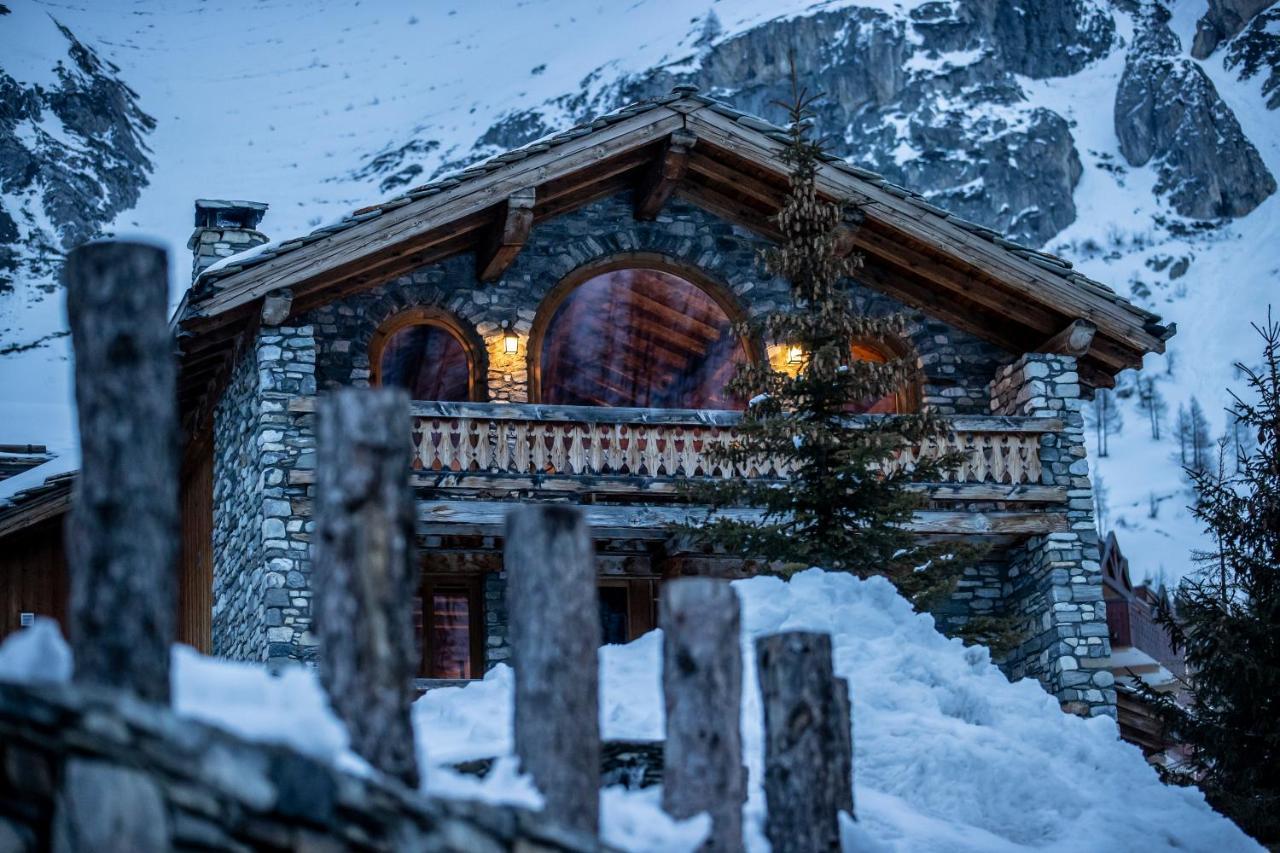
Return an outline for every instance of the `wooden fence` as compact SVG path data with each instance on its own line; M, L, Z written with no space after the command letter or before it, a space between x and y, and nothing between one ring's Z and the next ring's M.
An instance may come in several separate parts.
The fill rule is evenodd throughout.
M163 251L143 244L95 243L72 252L68 265L68 303L76 356L76 391L84 455L70 529L71 633L77 681L116 687L145 700L168 703L178 529L178 464L172 339L164 317L167 267ZM407 433L408 400L400 391L347 389L324 398L319 406L314 604L321 647L320 679L357 752L381 773L413 786L420 780L410 719L415 669L411 617L414 526ZM515 678L514 739L517 757L543 793L546 813L565 827L595 833L599 823L598 626L594 556L584 515L571 505L516 505L506 518L505 549ZM678 819L705 812L713 819L706 850L742 850L741 819L747 784L739 736L742 681L738 600L726 581L690 577L664 586L661 613L664 641L663 689L667 723L663 804ZM839 850L838 811L852 812L851 719L847 684L833 674L830 640L824 635L790 632L758 639L756 658L765 716L764 786L768 810L765 832L776 852Z

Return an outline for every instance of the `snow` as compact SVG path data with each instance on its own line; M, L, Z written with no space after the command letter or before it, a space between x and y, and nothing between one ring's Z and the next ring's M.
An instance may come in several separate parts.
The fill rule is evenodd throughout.
M970 851L1045 851L1214 850L1220 853L1261 849L1226 819L1212 811L1197 790L1163 785L1136 747L1121 742L1111 718L1084 719L1062 713L1054 699L1032 680L1009 683L990 661L987 650L944 637L882 578L864 579L812 569L785 580L762 577L733 583L743 605L743 744L751 784L744 814L750 851L767 850L763 836L762 719L752 651L754 637L788 629L831 633L836 672L850 680L853 708L856 823L844 823L845 850L966 853ZM358 772L370 772L348 749L346 732L334 716L311 668L287 669L274 677L261 665L207 659L186 647L174 647L173 702L178 713L228 729L247 738L287 744ZM511 759L512 670L501 664L478 683L430 691L413 706L413 721L428 793L537 807L541 797ZM607 739L661 739L664 724L660 685L661 631L653 631L627 645L601 648L601 727ZM602 793L603 838L623 850L693 850L706 832L706 815L678 824L661 812L659 789L632 791L613 786ZM0 645L0 681L67 680L71 656L52 622L41 621ZM479 757L500 758L485 780L470 779L442 765Z
M73 665L71 651L63 639L57 621L50 618L37 616L32 625L9 635L0 646L0 682L15 682L31 684L58 684L70 681Z
M4 480L0 480L0 508L11 503L14 497L23 491L43 485L47 479L77 470L79 466L80 457L78 446L73 446L62 451L52 459Z

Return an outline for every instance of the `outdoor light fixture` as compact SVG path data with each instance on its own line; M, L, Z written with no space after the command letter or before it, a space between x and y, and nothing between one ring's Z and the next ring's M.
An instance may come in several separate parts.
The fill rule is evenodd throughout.
M803 362L804 352L801 346L793 344L787 347L787 364L800 364Z
M512 328L509 320L503 324L504 333L503 337L504 343L504 351L508 354L516 354L518 351L518 344L519 340L516 333Z

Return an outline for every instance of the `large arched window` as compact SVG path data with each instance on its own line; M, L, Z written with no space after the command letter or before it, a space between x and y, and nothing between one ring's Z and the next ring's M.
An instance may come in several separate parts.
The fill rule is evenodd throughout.
M604 270L551 296L543 322L535 330L535 395L540 402L552 404L713 409L741 408L742 403L726 391L726 385L748 356L744 341L735 334L727 306L703 287L678 274L656 268L625 267Z
M476 360L478 349L453 317L438 309L414 308L397 315L382 326L374 336L370 346L370 360L373 383L377 385L398 386L408 390L412 399L435 401L465 401L482 399Z

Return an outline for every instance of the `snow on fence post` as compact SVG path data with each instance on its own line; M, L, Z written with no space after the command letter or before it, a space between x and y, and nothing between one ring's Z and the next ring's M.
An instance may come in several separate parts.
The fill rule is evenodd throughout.
M850 769L847 692L840 698L841 687L833 672L830 635L798 631L767 635L756 640L757 665L765 723L765 762L764 783L767 812L765 833L775 853L807 853L840 850L838 811L851 808L851 779L836 778Z
M599 821L600 748L597 650L601 642L593 549L585 520L580 509L562 505L527 505L510 510L506 518L504 558L514 673L514 746L523 771L530 774L544 798L546 815L570 829L597 834Z
M344 388L320 398L317 410L316 538L313 545L316 621L320 649L320 677L332 705L349 730L353 750L378 770L416 788L419 778L409 706L416 697L412 602L416 591L414 553L414 504L410 484L409 396L402 390Z
M662 803L665 811L677 819L685 819L705 811L712 817L712 827L702 851L742 851L742 808L746 794L740 730L742 671L740 644L740 605L729 581L703 577L689 577L666 582L660 602L660 624L664 633L662 677L666 717Z
M70 252L66 264L67 307L75 358L76 399L82 459L67 531L70 595L69 631L77 681L124 688L151 702L168 703L170 694L169 656L176 629L176 574L178 523L178 430L176 408L174 341L167 322L168 275L166 251L151 244L113 241L87 244Z

